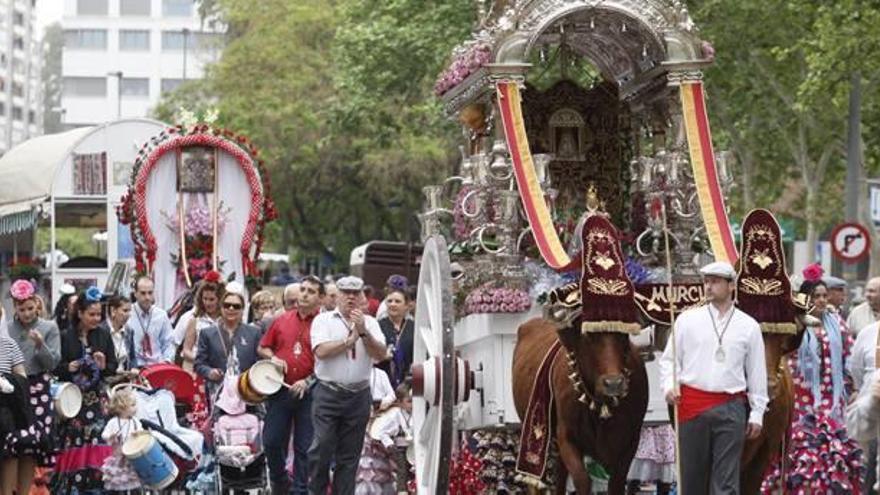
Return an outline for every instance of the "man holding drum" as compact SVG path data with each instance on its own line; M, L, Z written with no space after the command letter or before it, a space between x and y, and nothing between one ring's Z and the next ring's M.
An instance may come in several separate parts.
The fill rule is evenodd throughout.
M322 313L315 318L311 331L311 345L316 359L315 372L318 382L313 391L313 414L314 436L309 452L309 490L311 494L326 494L329 483L330 463L335 459L332 492L338 495L354 494L355 478L371 407L370 379L374 362L388 357L384 337L375 319L363 313L361 306L363 299L363 282L359 277L346 276L336 283L340 295L336 310Z
M312 401L310 388L314 381L314 357L312 351L310 332L313 319L319 312L324 291L324 286L321 280L313 275L302 279L298 292L298 301L294 301L283 314L275 319L261 340L258 352L261 357L272 360L285 370L285 382L292 385L290 390L283 388L266 400L267 412L263 429L263 442L270 473L271 489L273 494L287 494L290 483L285 467L291 432L293 430L294 465L293 494L306 494L308 489L308 450L312 440L312 424L311 413Z

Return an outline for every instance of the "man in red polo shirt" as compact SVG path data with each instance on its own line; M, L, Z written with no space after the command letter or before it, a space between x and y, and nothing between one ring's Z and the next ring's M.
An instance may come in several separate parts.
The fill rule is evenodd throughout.
M292 385L292 389L283 388L266 400L267 411L263 431L263 442L270 473L271 490L273 494L308 494L308 462L307 453L313 437L313 429L311 417L311 387L315 380L313 375L315 362L311 347L310 330L312 321L319 311L325 285L316 277L310 275L301 281L299 304L277 317L261 340L258 352L260 356L274 361L285 370L285 382ZM285 469L291 432L293 432L294 464L293 492L290 491L290 480Z

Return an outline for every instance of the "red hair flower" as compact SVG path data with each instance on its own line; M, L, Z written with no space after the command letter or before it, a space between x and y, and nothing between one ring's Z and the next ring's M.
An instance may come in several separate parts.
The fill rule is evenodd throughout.
M211 270L206 272L203 278L206 282L215 283L219 283L221 279L221 274L217 271Z
M805 281L815 282L821 280L824 273L824 269L822 267L819 263L813 263L805 268L802 273Z

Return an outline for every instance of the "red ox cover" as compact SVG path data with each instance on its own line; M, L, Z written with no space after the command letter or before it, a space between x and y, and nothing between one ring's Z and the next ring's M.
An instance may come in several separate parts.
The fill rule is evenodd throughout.
M762 209L755 209L747 215L742 225L741 257L737 285L737 306L761 324L762 331L774 333L796 333L796 310L792 300L791 284L786 272L781 230L777 221L769 211Z
M619 233L613 224L601 214L594 214L586 219L582 233L582 274L580 284L582 307L581 328L582 332L614 332L637 333L641 328L638 322L639 311L634 299L634 287L625 270L624 258L619 240Z
M178 366L170 363L163 363L147 366L141 370L141 376L148 381L153 388L162 388L170 390L175 397L176 401L191 405L193 404L196 391L195 380L190 373Z

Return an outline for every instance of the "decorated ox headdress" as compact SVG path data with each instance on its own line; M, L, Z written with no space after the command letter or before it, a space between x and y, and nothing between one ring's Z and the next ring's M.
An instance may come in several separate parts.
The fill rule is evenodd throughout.
M634 287L626 272L624 258L617 229L603 214L593 214L586 219L582 233L582 271L580 286L582 308L581 321L581 333L606 332L637 333L642 329L637 320L639 312L634 299Z
M759 322L763 332L793 334L797 332L796 321L797 314L804 311L808 305L805 298L797 299L793 297L790 281L786 272L781 230L777 221L769 210L757 209L750 212L743 221L740 264L737 282L737 304L739 308Z

